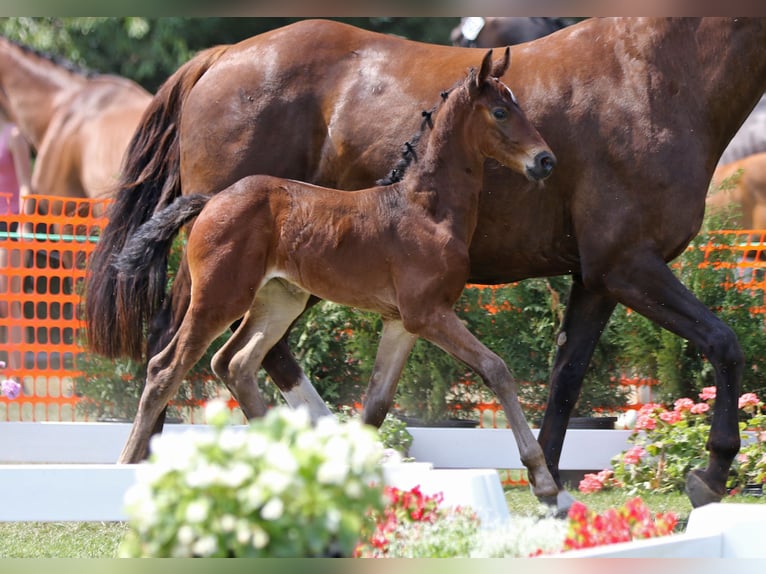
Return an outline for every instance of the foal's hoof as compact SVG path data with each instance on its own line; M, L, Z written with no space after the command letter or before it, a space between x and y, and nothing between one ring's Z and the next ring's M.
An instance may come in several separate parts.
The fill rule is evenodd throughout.
M554 516L557 518L566 518L569 510L575 500L566 490L562 489L557 494L555 497L542 497L538 499L552 509L556 508Z
M696 508L707 504L720 502L723 497L724 493L713 490L705 480L704 473L700 470L692 470L687 477L685 490L690 500L693 507Z

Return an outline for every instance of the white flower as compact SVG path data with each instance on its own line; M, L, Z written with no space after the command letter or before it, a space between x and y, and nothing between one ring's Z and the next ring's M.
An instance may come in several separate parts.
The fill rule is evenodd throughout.
M264 520L273 521L280 519L282 517L284 509L284 504L280 498L271 498L263 507L261 510L261 516Z
M253 475L253 470L251 466L243 462L236 462L229 468L223 470L218 477L220 484L232 488L236 488L242 485Z
M265 469L258 477L258 484L272 493L276 495L280 495L284 493L287 488L293 483L293 476L283 472L270 469Z
M264 456L265 464L283 472L288 474L297 472L298 468L298 463L287 445L277 442L268 446Z
M347 478L349 469L349 465L343 460L333 458L322 463L319 468L316 475L317 481L321 484L328 484L341 485Z
M265 436L257 432L251 431L246 433L246 451L248 456L254 459L262 457L268 448L269 444L269 439Z
M218 438L218 445L223 451L233 453L244 447L247 441L246 433L240 429L236 429L229 427L223 429Z
M227 403L221 399L214 399L207 402L205 409L205 418L208 424L220 427L225 425L230 421L231 415Z
M185 546L190 546L195 538L195 534L193 529L188 525L184 525L179 528L177 535L177 541L181 544Z
M199 539L193 544L192 549L193 554L197 556L211 556L218 548L217 539L210 534Z
M328 510L325 516L325 525L328 531L332 533L337 532L340 524L341 518L341 514L339 510L334 508Z
M186 520L191 523L201 523L207 519L210 507L210 503L204 499L193 501L188 505L185 514Z
M252 530L252 543L254 548L259 549L263 548L267 545L269 541L269 537L268 533L258 526L254 526Z
M222 531L227 533L234 532L237 526L237 517L231 514L224 514L220 520L220 527Z

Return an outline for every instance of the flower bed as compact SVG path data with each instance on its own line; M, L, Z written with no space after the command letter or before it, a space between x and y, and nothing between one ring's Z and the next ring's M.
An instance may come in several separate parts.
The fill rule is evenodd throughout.
M593 492L606 488L624 488L629 493L683 491L687 473L705 462L706 443L710 430L709 416L715 400L715 387L705 387L699 395L699 402L685 397L676 400L672 408L653 403L642 406L635 420L634 431L628 440L634 446L612 458L612 469L585 475L579 486L581 492ZM742 413L740 428L743 445L735 459L728 485L730 493L736 494L749 485L760 487L766 482L766 415L763 402L753 393L745 393L739 399L738 406Z
M440 493L425 494L419 486L403 489L384 486L381 461L384 451L375 430L353 419L342 423L325 417L313 428L306 411L277 408L243 430L230 428L230 411L214 401L208 409L207 417L215 432L165 435L153 439L151 461L137 468L137 482L125 496L131 529L121 549L122 556L224 556L295 557L320 556L411 557L499 557L548 555L569 550L669 533L675 524L675 516L651 514L639 498L622 507L598 515L579 503L573 506L566 521L546 515L519 517L493 524L483 524L473 508L445 506Z

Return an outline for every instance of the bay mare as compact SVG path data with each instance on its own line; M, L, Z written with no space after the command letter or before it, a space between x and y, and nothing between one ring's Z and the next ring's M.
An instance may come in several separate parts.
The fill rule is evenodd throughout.
M75 68L71 63L45 55L0 36L0 112L19 127L22 134L36 152L31 184L32 192L71 198L92 198L107 195L114 190L122 158L142 115L153 96L135 82L119 76L89 73Z
M226 383L248 418L265 415L267 405L259 393L256 375L263 358L305 308L310 295L381 313L384 328L367 394L364 421L379 425L391 406L400 372L418 336L425 338L476 370L501 401L538 497L557 501L558 490L519 404L516 384L502 359L476 340L452 310L464 287L470 271L468 250L476 222L485 161L488 157L536 182L548 177L556 160L534 127L528 122L509 88L496 79L509 67L509 49L504 58L493 65L490 50L482 60L478 74L473 69L456 89L443 94L444 104L427 114L426 131L419 146L412 146L416 156L399 181L358 191L344 192L271 176L248 176L217 194L183 196L145 223L126 245L116 264L126 293L165 289L165 276L147 273L155 259L163 262L179 229L196 217L185 247L192 290L191 302L173 339L148 365L148 375L131 432L119 460L123 463L136 463L146 457L155 423L187 374L217 337L243 316L241 324L212 360L213 371ZM572 499L564 495L564 511Z
M687 491L695 507L722 499L730 465L740 446L737 413L738 390L745 358L733 332L679 282L666 263L682 252L701 227L708 184L721 152L766 89L766 20L758 18L593 18L514 48L514 64L501 79L512 86L527 115L556 154L559 164L542 191L523 177L492 162L486 165L477 226L471 245L469 282L506 283L532 277L568 274L573 278L550 378L550 393L538 439L555 480L568 421L594 348L617 303L624 304L695 345L708 358L714 370L717 396L708 443L708 464L687 476ZM183 261L170 296L160 302L132 298L128 307L120 305L112 259L143 221L179 196L224 188L248 174L265 173L343 189L363 189L385 175L401 146L418 128L410 110L429 108L435 91L452 85L481 54L480 50L413 42L327 21L306 20L235 44L203 51L171 76L153 99L129 150L110 219L91 263L86 299L88 336L92 349L107 356L143 356L145 326L150 330L145 352L151 358L169 342L189 303L189 275ZM285 395L306 380L283 338L264 359L263 366Z

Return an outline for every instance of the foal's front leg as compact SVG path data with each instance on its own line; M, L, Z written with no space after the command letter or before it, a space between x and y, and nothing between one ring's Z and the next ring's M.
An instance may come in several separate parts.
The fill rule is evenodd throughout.
M560 490L548 469L541 448L531 431L519 403L516 384L504 361L480 342L463 324L452 309L438 309L418 320L417 324L412 326L411 330L435 344L476 371L500 400L516 440L522 463L527 467L534 494L541 500L551 505L556 505L560 513L566 512L573 500L563 488Z
M363 421L378 428L383 422L392 405L398 381L409 354L418 337L406 331L401 320L384 320L382 333L371 378L365 394L364 402Z

